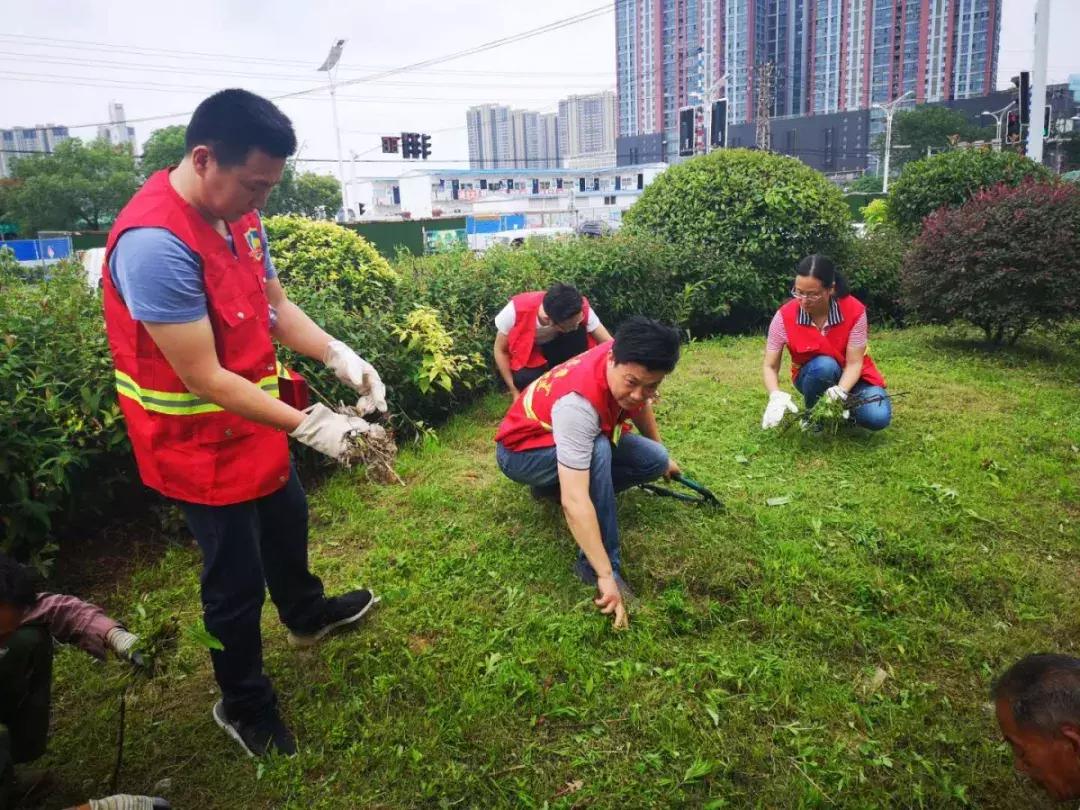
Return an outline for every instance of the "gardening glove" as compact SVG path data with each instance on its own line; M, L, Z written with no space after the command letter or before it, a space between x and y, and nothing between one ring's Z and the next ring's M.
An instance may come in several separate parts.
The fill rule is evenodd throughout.
M139 639L137 635L130 632L121 627L117 626L108 631L106 635L106 644L120 657L128 660L137 667L143 668L147 665L142 654L135 649Z
M848 397L848 393L838 385L835 385L826 390L825 395L830 401L846 401ZM847 420L850 416L850 411L846 409L842 411L842 418Z
M762 429L771 429L779 426L786 412L797 413L798 407L789 394L783 391L777 390L770 394L768 403L762 419Z
M91 810L164 810L170 807L169 803L160 798L144 796L125 795L121 794L95 800L90 800L88 804Z
M629 624L623 596L613 575L598 577L597 586L600 595L594 601L604 615L614 614L614 630L620 630L627 629Z
M374 411L385 413L387 409L386 398L386 388L374 367L341 341L331 340L327 347L324 362L336 375L341 382L355 390L360 396L356 408L362 414L368 414Z
M367 434L372 426L362 418L348 416L336 412L321 404L315 404L304 410L306 416L303 422L288 435L339 462L346 462L349 449L349 438L356 434Z

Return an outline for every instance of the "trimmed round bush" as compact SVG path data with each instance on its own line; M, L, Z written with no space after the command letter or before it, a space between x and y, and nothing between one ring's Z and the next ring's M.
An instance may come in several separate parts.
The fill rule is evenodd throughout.
M903 267L902 280L906 303L913 314L925 322L938 323L965 321L982 329L989 341L1013 343L1033 326L1055 324L1075 314L1080 303L1080 188L1067 184L1053 184L1030 181L1016 187L1003 184L976 194L969 202L957 208L944 208L929 216Z
M264 219L275 268L287 289L291 286L324 287L337 292L345 309L352 310L381 305L389 296L398 282L398 275L372 245L357 233L330 222L309 220L298 216L275 216Z
M945 206L958 206L970 199L979 190L992 187L1002 183L1015 186L1028 179L1049 181L1054 177L1049 169L1012 151L997 152L977 149L962 149L941 153L908 164L898 179L891 185L888 200L889 215L897 227L910 233L916 233L927 216Z
M850 228L850 213L839 189L819 173L794 158L744 149L723 149L671 166L656 178L623 217L626 230L655 235L677 245L699 251L703 279L730 278L719 287L735 291L728 302L734 314L753 322L769 315L786 295L797 261L811 253L836 253L846 239Z

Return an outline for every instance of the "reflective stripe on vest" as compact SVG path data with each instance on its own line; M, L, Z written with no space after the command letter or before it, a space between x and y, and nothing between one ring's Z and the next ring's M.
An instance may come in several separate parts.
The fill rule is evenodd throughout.
M117 393L131 400L147 411L180 416L219 412L225 410L220 406L205 400L190 392L168 392L142 388L129 375L117 370L116 375ZM260 379L256 384L261 389L275 398L279 397L277 374Z

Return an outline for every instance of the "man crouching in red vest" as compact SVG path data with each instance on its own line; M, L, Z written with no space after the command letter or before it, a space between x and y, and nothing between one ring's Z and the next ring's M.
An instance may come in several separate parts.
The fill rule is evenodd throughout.
M201 592L206 628L224 647L210 653L223 698L213 708L213 719L250 755L295 753L295 740L279 716L275 693L263 669L260 617L266 586L294 645L311 645L336 628L356 623L377 601L366 588L329 598L307 565L308 515L306 496L290 461L287 434L333 458L344 454L349 432L373 429L364 419L345 417L319 404L302 410L281 400L273 339L298 352L326 362L340 380L360 393L360 412L386 411L385 389L374 368L318 327L287 297L271 263L259 213L297 146L291 122L270 101L242 90L224 90L201 102L186 129L186 153L179 166L154 173L120 213L108 238L103 276L105 318L120 404L143 483L178 502L203 554Z
M610 341L611 337L584 296L572 286L556 283L547 290L522 293L514 297L495 317L497 332L494 348L495 361L501 376L513 397L549 369L603 342Z
M651 404L664 377L674 369L679 357L679 336L676 330L644 317L632 317L620 326L613 342L604 343L550 370L529 386L512 404L498 431L496 454L500 468L511 480L532 486L535 494L560 496L567 523L580 549L575 571L584 582L597 585L599 596L595 601L605 615L614 613L617 629L627 625L620 571L620 547L615 498L617 492L680 471L662 444ZM644 435L629 433L629 419Z

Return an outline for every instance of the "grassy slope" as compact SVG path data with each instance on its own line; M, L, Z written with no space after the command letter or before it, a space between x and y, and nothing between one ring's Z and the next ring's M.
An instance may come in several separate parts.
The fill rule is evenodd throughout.
M881 434L769 437L757 430L764 399L758 379L760 340L726 340L693 346L663 392L660 426L677 459L727 501L728 513L710 513L632 492L620 500L626 574L639 594L629 633L614 635L571 573L572 543L555 506L536 503L497 473L490 438L506 401L494 395L441 432L441 442L402 457L406 488L377 488L343 472L312 497L313 566L332 590L371 584L385 600L366 628L306 653L289 650L271 607L265 613L267 665L305 752L297 760L258 767L243 760L208 717L214 689L204 653L187 640L163 692L143 687L132 700L124 789L145 790L167 776L176 807L515 806L946 806L968 802L984 807L1030 806L1033 794L1015 780L985 705L991 675L1026 651L1077 649L1080 398L1077 366L1018 351L994 357L944 342L939 333L911 331L878 336L871 347L893 390L913 393L897 403L894 427ZM111 767L115 701L106 673L73 650L59 656L52 763L69 797L96 792ZM186 624L198 617L197 553L179 548L102 599L123 612L138 593L151 616L176 611ZM789 505L768 507L773 496L791 496Z

